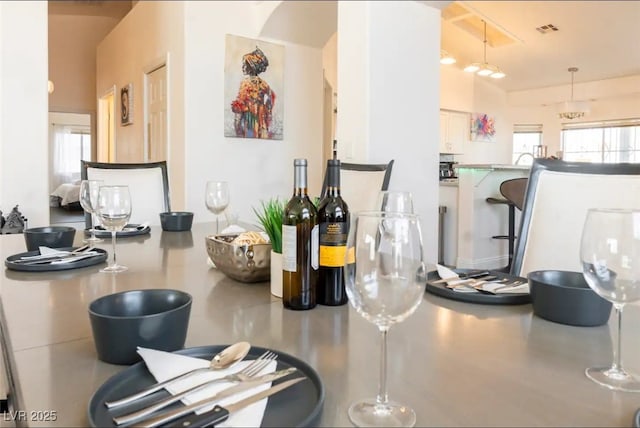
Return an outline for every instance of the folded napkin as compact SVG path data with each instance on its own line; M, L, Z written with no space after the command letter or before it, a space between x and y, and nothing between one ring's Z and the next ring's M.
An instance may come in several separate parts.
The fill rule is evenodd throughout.
M517 286L504 288L500 289L495 292L497 294L516 294L529 293L530 291L528 282ZM502 283L485 283L482 287L483 290L489 291L493 291L506 285ZM480 293L472 288L459 285L460 286L451 287L452 290L456 292L467 293Z
M148 369L157 381L161 382L197 368L209 367L211 361L173 353L138 347L138 353L143 359ZM212 370L205 373L201 373L173 383L164 388L170 393L174 395L206 381L223 377L241 370L252 362L250 361L241 361L229 369L217 370ZM219 426L235 427L260 426L267 405L268 397L230 415L229 419ZM235 384L230 382L219 382L203 390L188 395L181 400L186 405L194 403L212 396L218 392ZM230 404L269 388L272 384L268 382L243 392L223 399L197 412L199 414L212 409L217 404L223 406ZM259 374L274 372L277 365L277 361L271 361Z
M238 225L237 225L232 224L227 227L221 231L221 234L237 234L247 231L244 228Z

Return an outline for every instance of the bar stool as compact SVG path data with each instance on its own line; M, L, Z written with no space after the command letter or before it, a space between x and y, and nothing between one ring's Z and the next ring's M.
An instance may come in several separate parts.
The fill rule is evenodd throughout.
M507 205L508 209L508 235L495 235L491 237L494 239L504 239L508 240L508 266L497 270L506 272L510 272L512 262L514 253L515 241L515 207L521 211L524 203L524 197L528 179L526 178L517 178L503 181L500 186L500 192L504 198L499 198L489 197L485 199L487 203L492 204Z

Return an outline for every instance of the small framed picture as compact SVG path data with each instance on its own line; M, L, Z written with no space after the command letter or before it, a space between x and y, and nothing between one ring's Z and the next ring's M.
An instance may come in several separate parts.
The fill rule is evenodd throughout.
M132 115L133 111L133 88L131 83L121 88L120 94L121 116L121 125L124 126L133 124L133 119Z

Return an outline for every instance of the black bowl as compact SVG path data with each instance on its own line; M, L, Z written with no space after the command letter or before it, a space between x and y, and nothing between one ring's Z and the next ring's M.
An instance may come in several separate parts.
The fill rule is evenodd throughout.
M28 251L37 251L41 245L52 248L72 247L76 231L75 227L59 226L48 226L46 227L39 227L27 229L23 232L26 245Z
M166 212L160 213L160 218L162 229L165 231L189 231L191 228L194 214L191 212L181 212L175 211L173 212Z
M114 364L133 364L141 359L137 351L137 346L166 351L175 351L183 348L186 338L192 301L191 295L182 291L167 289L149 289L122 292L109 295L94 300L89 307L89 314L97 353L100 360Z
M533 310L534 314L551 321L564 324L579 326L599 326L608 322L612 306L610 302L601 297L590 288L581 273L564 271L550 270L546 271L535 271L528 274Z

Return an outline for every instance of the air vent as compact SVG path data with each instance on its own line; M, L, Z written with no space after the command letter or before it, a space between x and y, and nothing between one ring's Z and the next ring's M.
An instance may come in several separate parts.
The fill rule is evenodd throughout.
M552 24L548 24L536 28L537 31L543 34L547 34L546 33L558 31L558 28Z

